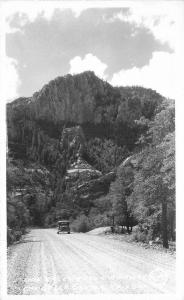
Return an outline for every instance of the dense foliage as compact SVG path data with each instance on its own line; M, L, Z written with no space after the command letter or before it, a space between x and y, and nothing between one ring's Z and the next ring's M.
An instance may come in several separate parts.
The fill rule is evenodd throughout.
M160 238L163 242L164 247L168 247L168 240L175 240L175 152L174 129L174 105L172 101L166 100L153 90L139 87L128 87L114 88L107 83L99 79L91 72L85 72L79 75L60 77L50 82L31 98L20 98L7 105L8 137L7 172L7 192L8 242L10 243L21 235L27 226L55 226L58 218L71 219L73 230L85 232L95 227L116 224L126 228L129 234L136 224L137 231L133 233L135 239L146 241ZM102 181L94 177L87 180L75 177L75 180L67 180L67 171L79 158L79 155L89 168L101 171ZM65 128L73 128L80 124L79 136L75 136L75 130L69 136ZM107 181L102 177L110 172L116 173L115 180ZM82 195L78 188L84 184L88 194ZM123 164L127 157L131 158Z
M138 231L142 233L140 235L142 240L152 240L159 237L163 240L164 247L168 248L168 239L175 240L175 149L174 120L174 108L172 104L165 104L165 106L155 117L149 124L148 130L140 140L141 146L141 150L132 156L132 161L133 165L128 164L119 170L116 181L111 186L111 192L110 197L115 214L119 218L129 219L127 225L133 221L130 217L136 220L139 225ZM144 146L142 146L142 140L144 140Z

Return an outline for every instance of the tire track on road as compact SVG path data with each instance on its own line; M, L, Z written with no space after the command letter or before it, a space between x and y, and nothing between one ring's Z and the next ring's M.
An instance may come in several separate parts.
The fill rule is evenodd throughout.
M160 263L161 255L158 262L154 261L156 256L154 250L152 252L138 247L134 247L128 243L118 241L102 237L76 233L57 235L56 229L35 229L26 235L22 243L12 246L8 256L8 290L9 294L39 295L84 294L107 294L132 293L136 294L149 293L157 294L174 292L174 259L169 261L173 262L170 266ZM163 275L168 274L168 281L165 283ZM164 255L164 263L168 255Z

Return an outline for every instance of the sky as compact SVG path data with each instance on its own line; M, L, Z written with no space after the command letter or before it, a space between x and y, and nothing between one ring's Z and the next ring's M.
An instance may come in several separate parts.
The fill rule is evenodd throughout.
M16 5L7 2L5 7L6 57L5 61L6 67L7 88L6 93L7 102L16 98L24 96L28 97L41 89L43 85L58 76L62 76L69 73L76 74L88 70L94 71L96 75L115 86L139 85L148 88L152 88L166 97L175 99L178 93L178 89L181 79L176 77L181 67L178 53L179 43L181 39L181 7L173 2L169 3L165 2L151 3L147 4L143 1L131 6L130 2L122 7L108 7L104 5L95 8L86 5L76 6L67 6L57 2L35 2Z

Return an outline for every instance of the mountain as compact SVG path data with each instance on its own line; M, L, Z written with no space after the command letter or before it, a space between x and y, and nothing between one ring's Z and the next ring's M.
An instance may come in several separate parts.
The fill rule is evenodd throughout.
M28 98L19 98L7 105L7 115L8 131L9 149L16 152L16 149L11 145L19 144L17 152L23 151L27 153L29 147L33 147L35 143L35 139L39 140L38 134L41 132L51 138L59 139L64 126L81 125L87 139L97 137L111 139L121 146L126 144L131 150L137 136L134 121L142 116L149 119L153 117L162 101L163 97L150 89L146 89L137 87L127 88L117 88L113 87L108 83L100 79L92 72L86 72L76 75L67 75L63 77L59 77L45 85L39 92L34 93L32 97ZM121 129L121 135L118 134Z
M139 150L138 142L141 136L145 134L148 128L147 124L153 120L156 114L161 111L165 99L159 94L153 90L140 87L114 87L99 78L92 72L88 71L74 76L68 75L54 79L47 84L39 91L34 93L32 97L27 98L21 97L12 102L7 104L8 157L8 196L11 204L13 189L15 195L17 189L22 190L25 198L24 204L33 225L39 219L38 226L49 226L55 223L59 217L75 219L82 213L89 214L92 209L96 210L95 201L108 193L111 184L115 178L118 166L128 157ZM44 181L40 176L36 169L47 170L47 176L49 191L45 187ZM28 170L34 168L38 177L27 178ZM97 207L101 203L108 208L109 203L99 200ZM37 187L33 192L32 186Z

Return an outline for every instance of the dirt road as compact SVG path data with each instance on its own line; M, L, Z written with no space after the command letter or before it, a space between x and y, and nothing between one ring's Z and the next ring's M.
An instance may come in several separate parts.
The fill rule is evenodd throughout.
M9 248L8 255L8 294L15 294L69 294L134 293L175 293L175 260L169 253L163 253L150 249L145 249L141 247L117 240L109 239L105 237L79 233L64 234L56 235L56 229L34 229L27 235L23 241Z

